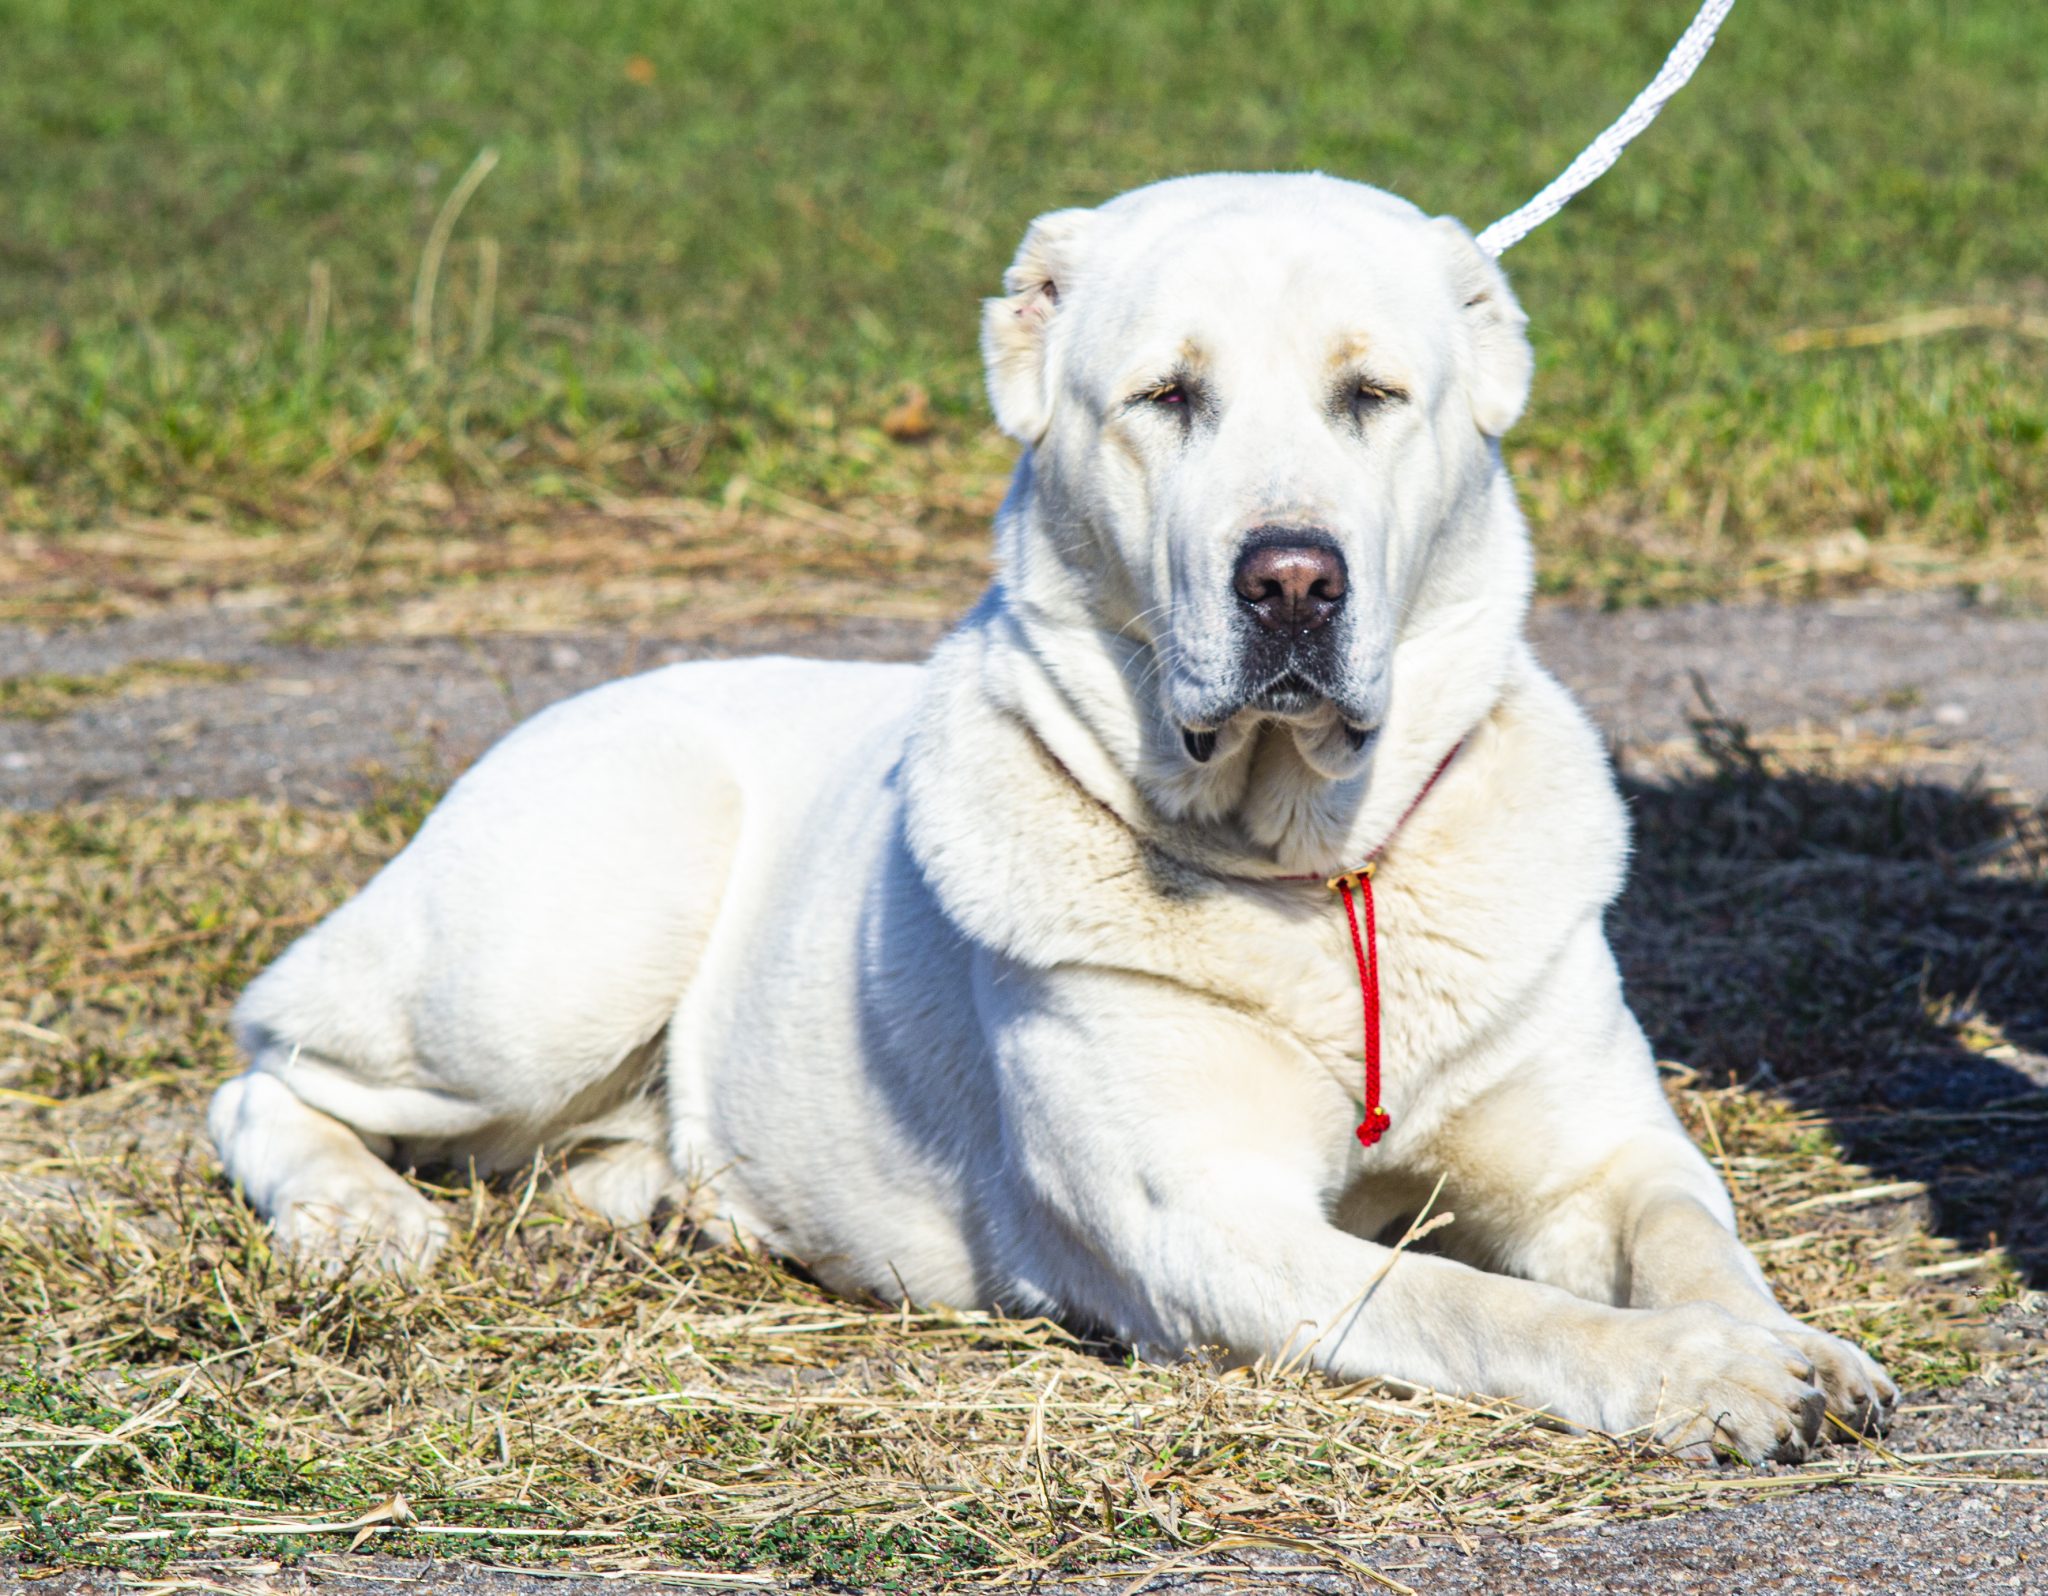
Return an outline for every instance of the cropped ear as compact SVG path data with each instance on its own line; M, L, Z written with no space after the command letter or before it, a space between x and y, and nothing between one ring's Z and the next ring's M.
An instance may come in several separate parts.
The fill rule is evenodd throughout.
M1453 287L1466 318L1474 368L1469 377L1473 418L1482 432L1495 439L1503 436L1520 416L1529 396L1534 370L1533 354L1526 335L1527 317L1519 305L1500 266L1480 248L1465 227L1454 218L1440 217L1432 221L1447 255Z
M988 392L998 426L1010 437L1030 446L1042 438L1050 419L1052 385L1047 360L1048 332L1076 262L1081 241L1097 220L1095 211L1071 208L1042 215L1029 226L1015 260L1003 278L1005 296L984 301L982 343Z

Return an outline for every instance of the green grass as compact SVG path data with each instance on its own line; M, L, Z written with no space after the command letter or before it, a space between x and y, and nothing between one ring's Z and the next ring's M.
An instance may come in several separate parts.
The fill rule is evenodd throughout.
M461 8L388 0L329 7L5 0L0 23L0 523L46 537L128 516L351 526L365 539L406 510L423 480L523 504L636 491L714 497L735 473L811 498L918 500L938 466L992 480L1007 452L987 433L974 358L975 315L1031 214L1190 169L1315 166L1372 180L1482 225L1544 183L1638 88L1691 11L1689 0L1086 5L1050 0L984 8L903 0L789 0L773 6L523 3ZM1850 350L1779 353L1778 335L1956 303L2038 310L2048 200L2048 11L2030 1L1771 4L1751 0L1697 81L1614 173L1507 259L1536 325L1538 400L1512 448L1556 586L1639 596L1855 576L1873 562L1856 537L1913 547L1913 570L1993 570L2048 548L2048 343L2009 332L1966 332ZM409 308L434 215L483 148L501 157L459 218L436 281L432 344L417 346ZM877 423L910 382L930 390L940 430L931 444L893 445Z

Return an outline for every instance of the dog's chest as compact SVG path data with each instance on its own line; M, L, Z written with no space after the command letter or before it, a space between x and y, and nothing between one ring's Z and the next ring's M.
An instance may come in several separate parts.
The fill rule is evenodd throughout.
M1356 941L1342 900L1318 882L1260 886L1206 896L1158 946L1164 973L1257 1019L1280 1045L1275 1056L1289 1056L1355 1104L1360 1098L1368 999L1361 957L1376 966L1384 1091L1388 1105L1405 1105L1411 1127L1426 1102L1438 1111L1459 1095L1460 1062L1499 995L1484 990L1495 962L1471 957L1470 941L1484 928L1449 922L1450 905L1418 871L1377 884L1371 930L1361 911Z
M1248 979L1242 999L1278 1029L1319 1057L1344 1058L1360 1053L1363 995L1358 962L1341 905L1321 886L1293 890L1293 897L1309 899L1306 908L1297 900L1283 914L1257 913L1247 916L1246 932L1262 946L1263 958L1244 965Z
M1186 984L1209 992L1270 1026L1278 1038L1292 1043L1349 1081L1363 1048L1364 996L1359 957L1341 901L1319 884L1291 883L1219 893L1182 921L1161 952L1182 967L1171 973ZM1391 936L1384 928L1376 941L1383 952Z

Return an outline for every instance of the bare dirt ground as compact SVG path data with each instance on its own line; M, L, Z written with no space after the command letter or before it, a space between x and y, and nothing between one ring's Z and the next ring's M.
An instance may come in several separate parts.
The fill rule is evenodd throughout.
M273 641L277 618L262 609L186 610L53 632L0 626L0 678L97 677L120 669L189 662L224 668L225 680L164 676L43 721L0 719L0 804L36 808L99 797L283 796L320 805L361 801L373 770L444 775L460 769L513 724L559 698L618 675L688 657L781 651L861 658L917 658L944 630L938 623L875 620L790 626L756 623L705 642L615 633L408 639L335 648ZM2048 622L1967 609L1944 597L1891 595L1802 607L1708 606L1606 613L1562 606L1538 607L1533 630L1538 649L1618 743L1636 747L1683 735L1700 702L1692 678L1697 672L1723 713L1764 730L1809 725L1912 738L1928 758L1960 774L1974 762L2034 793L2048 792Z
M123 682L39 719L0 719L0 803L22 809L108 797L275 795L317 805L357 804L393 774L439 780L460 769L510 725L563 695L628 671L701 654L781 650L863 657L915 657L937 634L927 623L873 622L778 631L758 625L710 643L600 635L405 640L320 649L276 640L263 610L185 611L65 632L0 629L0 678ZM2048 621L1998 616L1927 598L1871 598L1799 608L1695 608L1610 614L1547 606L1535 616L1537 647L1613 737L1649 840L1684 817L1655 807L1660 749L1688 735L1705 693L1724 718L1790 737L1804 728L1890 739L1915 778L1961 793L1980 771L2028 794L2048 793ZM1888 1445L1907 1462L1995 1451L2001 1479L1974 1486L1855 1485L1778 1497L1748 1475L1724 1511L1538 1537L1390 1547L1376 1568L1417 1591L2016 1591L2048 1589L2048 1365L2030 1355L1941 1397L1912 1399ZM1959 1241L2008 1245L2043 1285L2048 1240L2030 1220L2048 1177L2037 1121L2007 1135L1987 1120L1938 1156L1917 1149L1883 1172L1925 1179ZM1938 1050L1878 1081L1821 1073L1793 1085L1845 1125L1859 1100L1912 1101L1949 1115L2048 1089L2047 1024L2019 1011L1991 1062ZM315 1558L292 1568L240 1564L149 1588L576 1594L619 1582L450 1562L419 1564L360 1556ZM1158 1576L1150 1590L1367 1589L1356 1573L1263 1552ZM2007 1343L2039 1354L2047 1326L2037 1295L1998 1317ZM113 1574L72 1574L33 1583L49 1592L120 1589ZM2042 905L2026 903L2016 924L2048 928ZM1075 1590L1133 1590L1132 1576Z

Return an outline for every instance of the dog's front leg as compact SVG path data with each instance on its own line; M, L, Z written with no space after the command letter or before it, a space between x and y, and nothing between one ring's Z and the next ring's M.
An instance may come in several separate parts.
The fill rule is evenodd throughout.
M1725 1445L1749 1455L1801 1456L1819 1423L1820 1394L1808 1383L1809 1361L1769 1330L1699 1304L1648 1313L1591 1300L1551 1285L1485 1272L1442 1257L1401 1255L1338 1228L1329 1216L1356 1159L1342 1087L1254 1020L1155 979L1070 967L1040 972L988 959L977 968L978 1002L993 1045L1000 1086L1004 1167L990 1189L1009 1301L1048 1303L1163 1352L1215 1346L1242 1358L1304 1359L1342 1378L1380 1377L1463 1394L1503 1397L1611 1432L1647 1430L1677 1446Z
M1570 1022L1530 1027L1536 1040L1515 1068L1458 1116L1442 1136L1452 1195L1468 1234L1508 1270L1622 1307L1667 1312L1709 1308L1768 1331L1806 1360L1835 1420L1860 1434L1885 1426L1899 1392L1880 1367L1855 1345L1802 1324L1783 1309L1736 1230L1733 1205L1717 1173L1684 1133L1656 1081L1651 1051L1615 987L1580 987Z
M1681 1137L1660 1154L1650 1138L1619 1156L1607 1178L1612 1185L1628 1305L1658 1309L1690 1302L1707 1302L1771 1330L1810 1359L1834 1420L1858 1435L1880 1431L1888 1425L1899 1391L1880 1366L1853 1343L1800 1323L1779 1305L1759 1267L1736 1233L1729 1201L1702 1154Z

